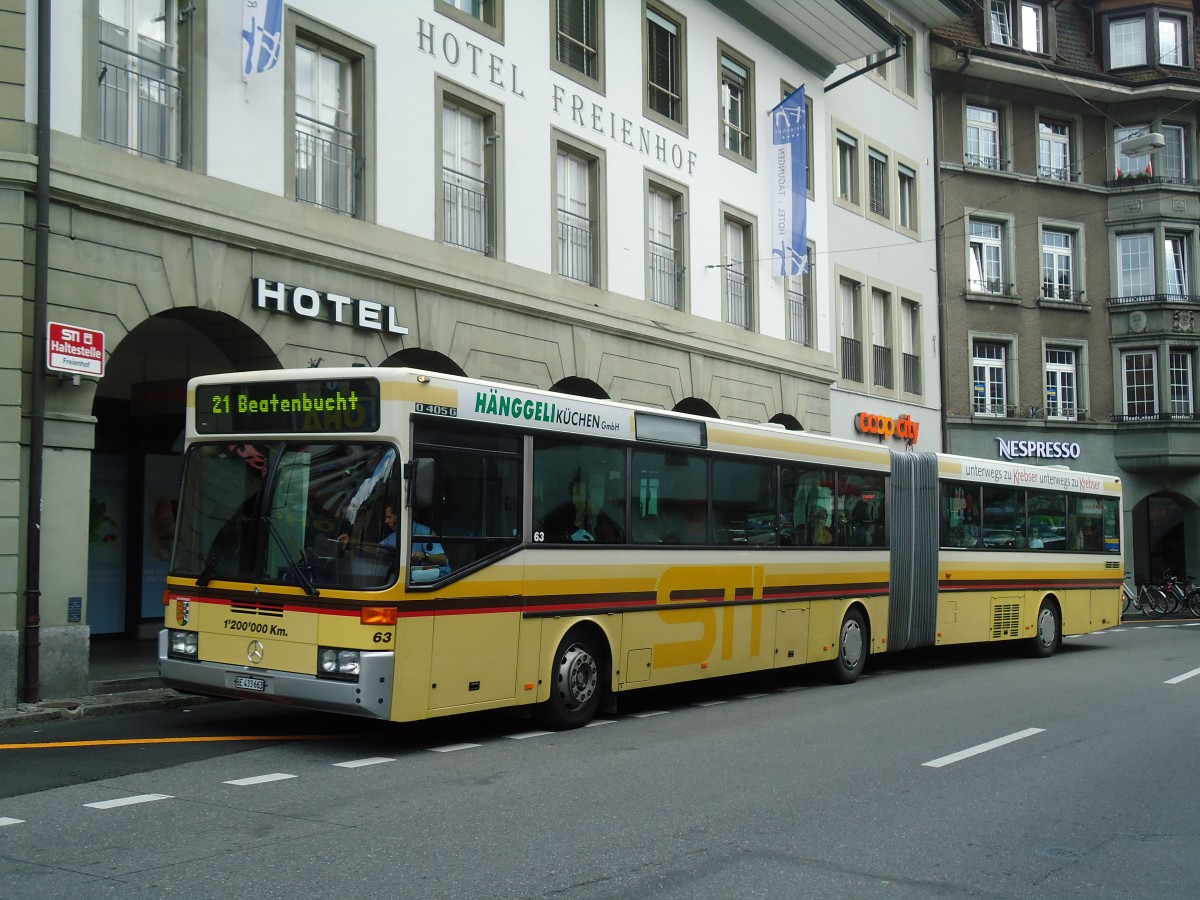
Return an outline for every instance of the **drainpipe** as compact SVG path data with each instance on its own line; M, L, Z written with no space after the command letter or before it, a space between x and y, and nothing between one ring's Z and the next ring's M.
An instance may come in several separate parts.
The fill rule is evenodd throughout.
M34 703L40 699L40 595L41 517L42 500L45 410L45 352L48 324L48 249L49 227L51 24L51 0L38 0L37 118L36 147L37 154L33 347L30 404L29 477L27 507L23 697L25 702Z

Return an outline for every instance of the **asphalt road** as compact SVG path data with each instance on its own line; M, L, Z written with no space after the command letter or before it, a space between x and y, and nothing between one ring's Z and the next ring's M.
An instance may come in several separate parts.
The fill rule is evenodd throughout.
M513 712L400 727L233 702L0 731L0 897L522 897L1180 898L1193 896L1200 881L1200 798L1192 762L1200 733L1200 623L1174 622L1070 639L1052 660L1025 660L993 647L879 657L856 686L828 686L813 671L632 695L617 715L572 733L542 734Z

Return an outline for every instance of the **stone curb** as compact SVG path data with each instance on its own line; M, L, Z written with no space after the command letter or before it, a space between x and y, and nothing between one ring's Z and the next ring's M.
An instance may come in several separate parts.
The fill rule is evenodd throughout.
M0 709L0 728L39 724L53 721L96 717L159 709L169 709L208 703L222 699L183 694L168 688L159 688L111 694L43 701L33 704L22 704L15 708Z

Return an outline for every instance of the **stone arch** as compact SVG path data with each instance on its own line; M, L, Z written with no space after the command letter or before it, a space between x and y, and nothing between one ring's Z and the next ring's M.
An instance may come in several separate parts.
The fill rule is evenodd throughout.
M398 351L385 359L380 365L387 367L406 367L444 374L466 377L466 372L448 356L437 351L419 348L411 348Z
M111 348L104 375L96 384L91 412L95 419L91 457L80 461L83 472L89 472L90 499L78 500L88 508L74 510L80 521L88 524L86 563L87 600L86 619L91 634L149 638L161 625L161 600L173 532L173 513L181 470L187 380L196 375L280 368L279 360L263 339L244 323L225 313L192 307L167 310L140 321Z
M804 431L803 426L796 417L785 413L778 413L769 420L770 423L781 425L788 430L793 431Z
M716 419L721 418L713 406L705 400L694 397L688 397L681 400L673 407L673 411Z
M551 390L559 393L594 399L610 399L609 394L602 389L600 385L590 379L577 376L567 376L552 385Z

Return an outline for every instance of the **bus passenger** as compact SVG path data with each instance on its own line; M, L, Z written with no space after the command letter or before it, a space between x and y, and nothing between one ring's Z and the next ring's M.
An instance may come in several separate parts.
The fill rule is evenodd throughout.
M808 517L808 544L815 546L832 544L833 536L826 524L828 517L828 511L823 506L815 506L810 509Z
M588 486L584 481L581 470L577 469L568 487L570 500L548 512L541 523L548 542L588 542L617 543L622 540L621 528L608 514L594 508L590 502Z

